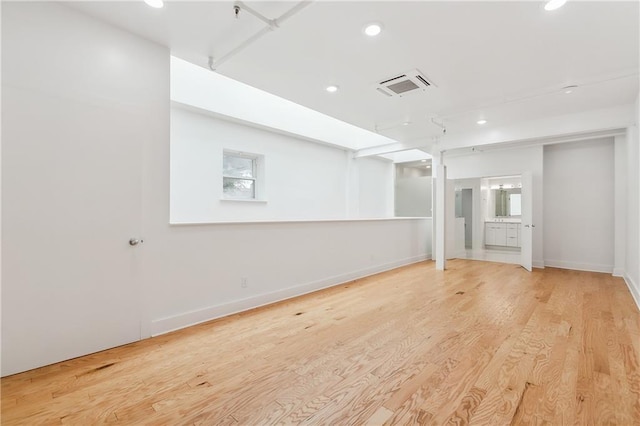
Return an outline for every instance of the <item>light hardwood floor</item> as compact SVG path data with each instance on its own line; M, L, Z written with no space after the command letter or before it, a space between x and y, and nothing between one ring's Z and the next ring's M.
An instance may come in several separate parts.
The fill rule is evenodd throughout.
M623 281L610 275L554 269L536 270L531 274L514 265L455 259L446 272L436 271L433 262L420 263L256 310L232 316L173 333L2 379L2 425L74 424L91 425L96 423L190 425L236 424L243 425L300 424L338 425L427 424L603 424L640 425L640 315Z

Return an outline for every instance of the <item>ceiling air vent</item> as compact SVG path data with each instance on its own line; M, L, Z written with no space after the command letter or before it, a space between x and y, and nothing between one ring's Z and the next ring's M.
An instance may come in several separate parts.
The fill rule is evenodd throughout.
M401 97L408 94L422 92L431 87L437 87L417 70L411 70L380 82L376 86L377 91L391 97Z

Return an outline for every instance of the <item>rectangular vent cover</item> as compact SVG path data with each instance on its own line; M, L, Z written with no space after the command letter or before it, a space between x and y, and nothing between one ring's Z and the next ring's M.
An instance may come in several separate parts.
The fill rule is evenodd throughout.
M381 93L389 97L401 97L411 93L420 93L431 87L437 87L417 70L412 70L384 80L376 84L376 90Z

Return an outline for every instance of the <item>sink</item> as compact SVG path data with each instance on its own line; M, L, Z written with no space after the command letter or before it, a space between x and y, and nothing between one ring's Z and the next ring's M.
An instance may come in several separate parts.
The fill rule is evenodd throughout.
M485 222L496 223L521 223L521 218L489 218L485 219Z

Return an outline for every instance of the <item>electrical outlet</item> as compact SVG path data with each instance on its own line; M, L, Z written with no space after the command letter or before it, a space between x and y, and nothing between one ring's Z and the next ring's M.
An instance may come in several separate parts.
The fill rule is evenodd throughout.
M247 288L248 284L248 279L246 277L242 277L240 282L241 288Z

